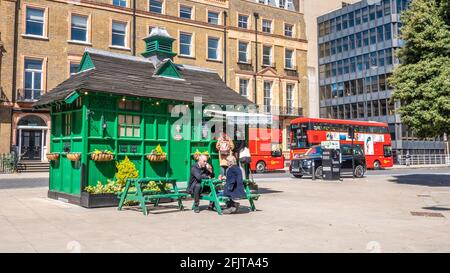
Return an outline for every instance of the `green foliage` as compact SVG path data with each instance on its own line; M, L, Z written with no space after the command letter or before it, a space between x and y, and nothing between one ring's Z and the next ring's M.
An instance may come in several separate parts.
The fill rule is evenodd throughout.
M121 186L119 187L124 187L128 178L137 178L139 177L139 173L135 166L135 164L130 161L128 157L124 157L126 158L120 162L116 162L116 169L117 167L116 180L117 184Z
M121 189L120 185L117 185L114 181L110 180L107 181L109 182L105 185L104 185L99 181L98 181L96 186L89 186L85 187L85 191L92 194L112 193L119 192L121 191Z
M405 46L399 49L397 53L401 63L394 71L393 77L388 81L394 88L392 100L402 102L398 112L401 116L402 122L412 129L418 137L434 137L450 132L450 19L450 0L412 0L409 9L404 12L401 17L403 24L401 37L405 42Z
M165 156L166 154L162 149L161 145L159 143L156 148L152 150L151 154L161 156Z
M104 153L109 154L113 154L113 152L109 150L101 150L95 149L93 153L94 154L99 154Z

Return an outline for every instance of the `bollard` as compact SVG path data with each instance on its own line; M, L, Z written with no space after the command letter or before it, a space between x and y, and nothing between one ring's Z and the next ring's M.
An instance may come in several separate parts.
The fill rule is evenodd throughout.
M316 161L312 160L312 180L316 180L315 175L315 162Z

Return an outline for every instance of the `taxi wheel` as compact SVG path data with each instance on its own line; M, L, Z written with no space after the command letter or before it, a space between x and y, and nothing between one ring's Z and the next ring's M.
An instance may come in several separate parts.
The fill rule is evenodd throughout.
M380 167L380 163L377 159L374 163L374 170L380 170L381 168Z
M316 168L315 173L315 177L318 178L322 178L323 172L323 168L324 167L320 166Z
M362 178L364 175L364 169L362 165L358 165L357 167L356 165L355 172L355 176L358 178Z
M302 175L300 174L294 174L292 175L296 178L302 178Z
M264 161L259 161L256 165L256 172L258 173L262 173L266 171L266 163L265 165Z

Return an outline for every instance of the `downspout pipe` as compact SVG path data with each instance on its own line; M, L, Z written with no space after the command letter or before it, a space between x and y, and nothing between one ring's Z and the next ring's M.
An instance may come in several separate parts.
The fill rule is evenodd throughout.
M223 12L224 22L224 35L223 50L223 54L224 74L224 81L227 86L227 12L225 11Z
M258 25L257 25L259 17L259 14L255 12L254 14L255 30L255 63L254 82L254 102L256 106L257 104L257 81L258 63L259 56L258 55Z
M19 17L21 1L20 0L16 0L15 10L14 21L14 45L13 54L12 75L12 91L11 96L13 104L15 103L17 98L16 94L17 86L17 73L18 51L18 41ZM10 145L12 149L13 138L13 134L11 131L10 138ZM14 120L13 122L12 108L11 110L11 125L12 127Z
M133 0L133 31L132 29L133 35L133 50L132 52L133 56L136 56L136 0Z

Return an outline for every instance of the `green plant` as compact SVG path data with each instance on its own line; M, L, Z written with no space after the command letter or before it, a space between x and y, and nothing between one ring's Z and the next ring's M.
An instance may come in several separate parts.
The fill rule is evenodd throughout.
M161 191L156 182L154 181L150 181L147 185L144 190L150 191L159 192ZM169 190L173 187L169 184L165 184L165 190Z
M109 154L113 154L113 152L109 150L101 150L95 149L94 152L91 153L95 154L99 154L104 153Z
M159 143L156 148L152 150L151 154L161 156L165 156L166 154L162 149L161 145Z
M99 180L95 186L89 186L85 187L85 191L92 194L112 193L118 192L122 190L121 189L120 185L117 185L114 181L110 180L109 179L106 185L103 185Z
M126 155L125 159L119 162L116 162L117 173L116 174L116 183L122 188L124 187L128 178L137 178L139 177L139 173L135 166L135 164L131 162L127 156Z

